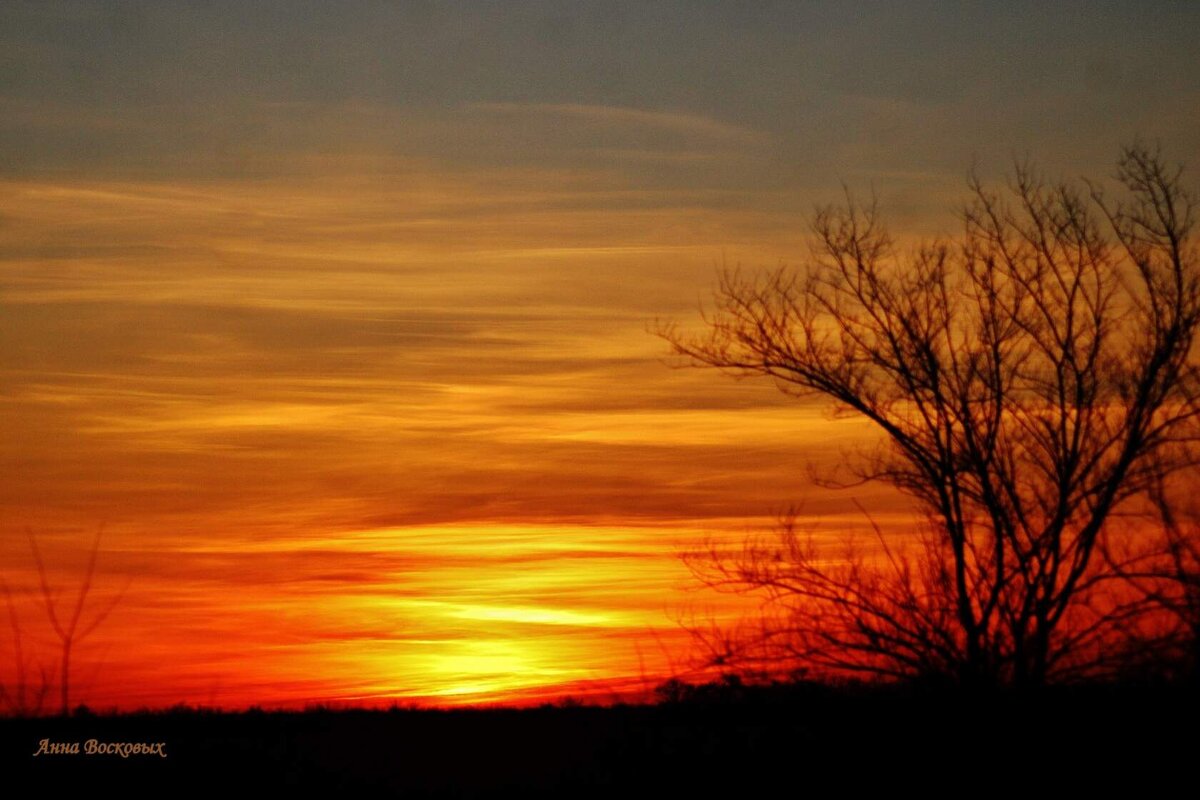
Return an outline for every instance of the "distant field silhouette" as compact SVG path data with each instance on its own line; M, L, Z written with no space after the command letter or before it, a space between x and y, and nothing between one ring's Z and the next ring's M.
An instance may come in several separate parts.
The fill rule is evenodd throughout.
M734 679L700 686L667 685L657 705L595 707L557 704L528 709L247 711L235 713L186 709L107 716L3 720L0 747L5 774L50 796L64 789L90 790L109 784L131 790L186 788L196 792L271 792L296 786L316 791L386 792L406 797L537 796L607 796L628 792L666 797L751 796L781 786L798 796L908 788L927 794L960 794L966 787L1027 788L1031 780L1073 792L1127 782L1146 792L1166 780L1186 781L1194 772L1200 698L1194 688L1143 685L1060 687L1029 693L996 692L971 696L904 686L833 686L805 683L747 686ZM32 755L44 737L59 742L165 742L166 756Z

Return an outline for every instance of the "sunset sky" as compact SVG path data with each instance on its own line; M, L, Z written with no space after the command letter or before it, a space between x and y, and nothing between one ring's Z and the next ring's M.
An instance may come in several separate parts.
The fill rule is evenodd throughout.
M66 615L97 529L104 529L89 614L122 589L124 596L78 652L75 699L103 707L191 703L234 707L315 702L498 702L644 687L690 663L678 618L692 611L737 614L726 599L698 592L678 552L703 538L762 532L790 504L822 535L864 528L861 504L885 527L903 528L908 508L882 488L819 492L809 478L870 440L862 424L780 395L771 385L671 367L667 345L648 331L661 319L694 327L722 263L750 269L805 262L809 213L849 188L876 195L898 239L954 232L968 169L994 179L1025 154L1056 175L1109 176L1120 144L1141 135L1200 172L1200 7L1193 3L400 3L2 3L0 14L0 573L11 591L29 663L53 667L56 644L39 600L28 535L36 536ZM8 613L0 622L0 680L15 680Z

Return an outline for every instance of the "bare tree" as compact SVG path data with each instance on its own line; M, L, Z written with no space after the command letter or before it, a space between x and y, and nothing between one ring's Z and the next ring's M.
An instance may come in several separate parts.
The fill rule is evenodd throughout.
M832 400L835 411L866 418L882 440L854 469L856 481L884 481L910 496L929 524L918 548L879 547L831 561L786 530L781 545L748 550L738 558L715 552L701 576L721 585L769 592L777 615L738 649L762 657L773 654L828 669L901 676L940 675L968 685L1033 684L1090 671L1100 663L1104 639L1145 608L1112 592L1116 576L1096 554L1099 544L1118 533L1109 524L1118 510L1191 462L1200 411L1200 371L1190 356L1200 318L1200 261L1190 238L1196 210L1177 169L1166 166L1158 151L1138 142L1121 150L1116 177L1124 190L1117 200L1092 183L1045 182L1028 163L1018 165L1006 191L994 191L972 176L961 237L900 250L882 225L875 204L820 208L813 218L813 259L805 269L781 268L759 277L723 271L704 335L690 336L671 325L658 331L689 364L772 378L784 393Z
M73 606L66 617L60 616L57 593L50 587L46 568L34 533L27 529L27 534L37 570L42 601L45 612L60 645L59 676L60 711L64 716L70 713L70 695L72 658L76 646L98 628L108 617L124 595L124 589L114 595L106 605L92 615L91 619L85 622L84 615L93 582L103 529L98 529L88 557L86 568Z
M0 706L15 716L35 716L41 713L50 685L50 678L46 669L38 664L39 683L33 683L30 676L33 666L32 658L26 651L24 640L24 633L13 597L7 582L0 579L0 591L4 596L11 638L12 655L14 672L11 685L0 683Z

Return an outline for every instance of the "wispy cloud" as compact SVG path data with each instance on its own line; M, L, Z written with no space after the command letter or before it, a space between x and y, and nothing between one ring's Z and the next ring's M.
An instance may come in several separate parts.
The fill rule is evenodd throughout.
M491 114L519 116L526 115L555 117L561 120L575 120L591 125L663 131L721 141L748 144L760 144L770 139L766 133L697 114L677 111L649 110L619 106L572 104L490 102L469 104L469 110Z
M0 330L0 412L3 416L0 553L6 564L22 564L22 526L68 534L107 520L111 531L103 568L138 581L105 633L134 647L108 665L139 690L97 682L94 696L128 703L411 696L500 697L550 682L571 683L640 670L632 642L657 625L672 629L663 605L686 576L671 544L681 531L744 525L792 496L796 446L828 428L821 416L784 411L771 387L730 384L664 367L665 346L644 329L653 316L689 313L724 244L743 241L747 257L785 253L796 241L784 218L728 206L718 192L669 192L612 182L598 189L585 176L512 168L476 174L411 170L405 183L348 179L266 181L20 181L0 184L0 276L5 324ZM733 407L759 412L726 418Z

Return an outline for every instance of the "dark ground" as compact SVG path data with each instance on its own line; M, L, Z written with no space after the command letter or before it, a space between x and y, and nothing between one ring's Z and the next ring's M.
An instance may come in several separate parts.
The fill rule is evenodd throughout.
M92 797L102 786L116 789L121 796L244 795L303 789L334 796L458 797L463 796L652 796L664 798L774 796L811 797L891 795L902 788L926 796L967 796L1005 791L1073 798L1096 790L1149 798L1173 784L1195 787L1200 760L1200 693L1179 688L1087 687L984 696L905 689L835 689L808 685L753 689L726 687L690 692L684 699L653 706L581 707L559 706L521 710L248 712L224 713L180 710L159 713L0 720L0 786L24 789L13 796L61 797L66 789ZM88 738L106 742L165 742L166 755L88 755L82 751ZM41 740L80 743L80 754L34 755Z

